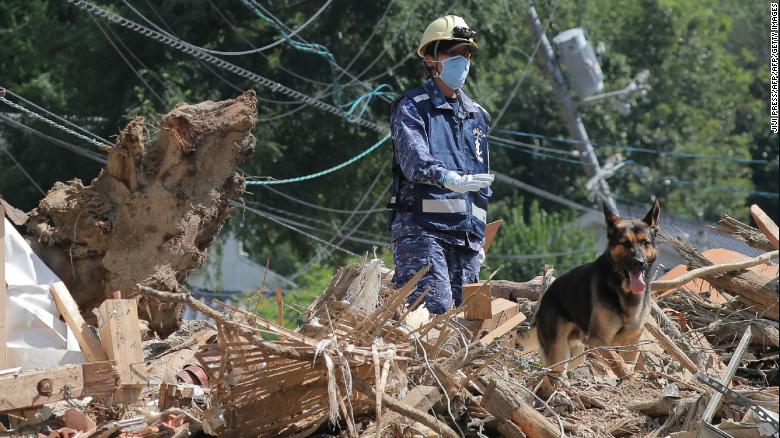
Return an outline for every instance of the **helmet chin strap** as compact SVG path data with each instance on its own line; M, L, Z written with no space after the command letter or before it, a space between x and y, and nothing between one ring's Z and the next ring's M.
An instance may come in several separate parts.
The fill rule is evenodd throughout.
M439 63L438 58L438 52L440 41L441 40L437 40L434 44L434 63ZM439 70L438 72L438 67L434 66L433 71L432 78L436 78L440 76Z

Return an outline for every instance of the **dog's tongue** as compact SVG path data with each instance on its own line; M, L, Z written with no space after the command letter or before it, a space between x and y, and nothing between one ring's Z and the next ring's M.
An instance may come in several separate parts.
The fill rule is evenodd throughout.
M646 286L642 270L636 272L629 272L630 280L630 288L634 294L641 294L645 292Z

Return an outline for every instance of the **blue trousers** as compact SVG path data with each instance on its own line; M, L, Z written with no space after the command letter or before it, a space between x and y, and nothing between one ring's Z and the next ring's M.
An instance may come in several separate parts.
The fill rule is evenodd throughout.
M401 237L394 242L394 257L395 271L393 282L397 288L402 287L422 268L431 263L431 268L428 272L418 283L415 291L410 295L408 302L413 303L426 288L430 288L424 302L430 313L441 314L449 310L453 303L457 306L463 303L463 285L478 282L480 266L479 259L479 253L467 247L452 245L430 236L415 236Z

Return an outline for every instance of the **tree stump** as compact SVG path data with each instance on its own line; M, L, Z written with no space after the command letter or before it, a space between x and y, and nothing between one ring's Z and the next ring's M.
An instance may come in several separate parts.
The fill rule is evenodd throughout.
M231 212L230 202L245 190L245 181L234 169L254 152L255 140L251 132L257 116L257 100L253 90L234 99L217 102L208 101L197 104L180 104L161 118L158 139L148 146L143 117L136 117L121 131L116 147L107 148L108 162L98 176L87 186L77 179L57 183L31 212L27 226L32 235L31 244L36 253L50 266L67 285L85 317L95 319L91 311L118 290L125 297L136 296L138 283L160 290L177 292L188 273L203 266L209 248ZM138 307L141 318L148 320L152 329L163 337L177 329L181 319L182 304L162 303L142 296Z

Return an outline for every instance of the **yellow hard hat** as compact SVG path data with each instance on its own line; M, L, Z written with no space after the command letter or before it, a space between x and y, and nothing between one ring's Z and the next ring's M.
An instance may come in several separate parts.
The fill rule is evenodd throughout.
M463 18L455 15L449 15L438 18L428 25L422 36L416 53L421 57L424 57L424 49L429 43L437 41L462 41L467 42L475 48L479 47L475 40L476 32L470 29Z

